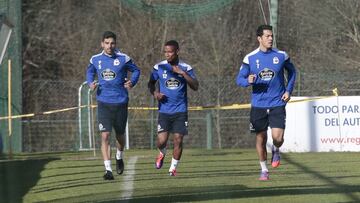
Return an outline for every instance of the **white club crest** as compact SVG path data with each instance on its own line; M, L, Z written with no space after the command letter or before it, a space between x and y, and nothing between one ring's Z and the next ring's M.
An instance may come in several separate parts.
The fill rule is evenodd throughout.
M114 66L118 66L120 63L119 59L115 59L114 62Z
M274 57L273 60L273 64L278 64L279 62L279 58L278 57Z

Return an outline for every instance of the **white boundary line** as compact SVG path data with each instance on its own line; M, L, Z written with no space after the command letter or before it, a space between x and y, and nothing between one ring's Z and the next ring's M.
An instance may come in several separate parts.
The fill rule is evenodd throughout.
M137 161L138 157L139 156L133 156L129 158L129 160L125 166L126 171L125 169L126 174L123 178L123 182L121 186L122 193L120 199L131 199L132 197L134 187L133 186L133 181L136 173L135 170L135 165Z

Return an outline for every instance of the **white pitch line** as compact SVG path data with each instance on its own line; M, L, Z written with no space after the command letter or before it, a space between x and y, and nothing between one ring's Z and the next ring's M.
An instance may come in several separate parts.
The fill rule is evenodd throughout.
M127 169L123 172L126 174L123 178L123 182L121 187L122 193L121 199L131 199L133 192L133 182L135 175L135 165L137 161L138 157L139 156L132 156L134 157L130 157L129 161L125 164L125 169Z

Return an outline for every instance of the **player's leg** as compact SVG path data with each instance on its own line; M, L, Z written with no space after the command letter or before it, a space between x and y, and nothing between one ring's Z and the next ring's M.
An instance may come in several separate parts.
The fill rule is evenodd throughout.
M178 133L174 133L173 143L174 147L173 151L173 155L171 163L169 170L170 177L171 176L176 176L176 169L180 161L183 149L183 135Z
M277 168L280 164L280 152L279 148L281 147L284 142L284 133L285 125L286 113L285 106L281 106L283 107L276 107L271 110L269 116L269 121L271 129L273 141L272 152L272 157L271 161L272 167Z
M156 169L160 169L162 167L164 159L166 154L167 148L167 143L169 136L169 128L170 120L169 115L165 114L159 113L158 119L157 138L157 147L159 151L159 153L156 158L155 161L155 167Z
M160 169L163 165L163 162L166 155L167 149L167 140L168 142L169 133L166 131L162 132L159 132L157 136L157 147L159 151L159 153L156 158L155 163L155 165L156 169Z
M98 118L98 122L99 130L101 134L101 150L105 168L104 180L113 180L114 178L112 174L111 163L111 155L110 140L109 142L110 137L110 133L112 129L111 122L111 114L110 110L106 104L99 102L98 103L98 114L97 112Z
M178 113L174 115L173 116L173 120L170 132L174 133L173 142L174 147L173 151L173 155L170 168L169 169L169 174L172 176L176 176L176 169L178 165L182 155L183 147L183 137L188 134L188 117L187 113Z
M259 180L268 180L269 178L268 170L267 165L267 151L266 147L267 139L267 131L261 131L256 133L256 150L259 158L260 168L261 166L261 171L260 175Z
M268 114L269 110L267 109L252 107L251 109L250 116L250 120L252 128L256 133L256 149L258 156L261 169L260 177L259 180L268 180L269 178L268 170L267 165L267 152L266 148L267 138L268 118Z
M119 175L123 173L124 169L124 161L123 161L125 142L125 131L127 123L128 111L127 104L122 104L117 106L114 110L115 114L114 123L114 127L116 134L116 148L117 148L115 157L116 161L116 170Z

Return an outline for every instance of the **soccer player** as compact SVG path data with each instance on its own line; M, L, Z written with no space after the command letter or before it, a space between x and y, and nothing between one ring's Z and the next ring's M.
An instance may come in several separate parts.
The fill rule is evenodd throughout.
M111 149L109 139L113 126L116 134L116 145L117 149L116 156L116 170L119 175L123 173L124 168L123 155L125 140L124 136L128 113L128 100L129 102L128 92L132 87L136 85L140 75L140 71L130 57L116 49L116 36L113 32L107 31L103 33L101 44L103 51L100 53L91 57L90 63L87 68L87 72L86 76L89 87L93 90L95 90L97 86L98 120L99 130L101 133L101 149L105 167L105 173L103 177L106 180L112 180L114 179L111 166ZM127 79L128 71L132 72L131 79ZM95 76L96 74L98 79L98 84L94 82Z
M165 43L164 50L165 60L155 65L152 71L148 85L150 92L158 102L159 111L158 120L158 126L157 130L158 134L157 139L157 146L160 152L155 161L155 166L158 170L162 167L166 152L166 147L169 136L169 133L173 133L173 156L169 170L170 176L176 176L176 168L178 165L182 154L183 146L182 147L183 140L183 136L187 135L188 120L187 85L192 89L196 91L199 85L192 67L179 59L179 47L178 42L174 40L171 40ZM156 85L157 81L159 85L158 89Z
M296 72L295 68L286 52L273 48L273 37L272 26L268 25L260 25L257 30L257 39L259 43L259 47L244 57L236 82L240 86L245 87L252 86L252 93L250 119L250 129L256 133L256 149L260 161L261 171L259 180L269 180L269 175L266 163L267 159L267 152L266 148L267 138L267 132L268 126L270 126L273 140L271 164L274 169L280 165L280 154L279 149L282 145L284 141L284 135L286 111L285 106L289 100L295 84ZM287 70L287 77L288 81L286 86L285 83L284 70Z

